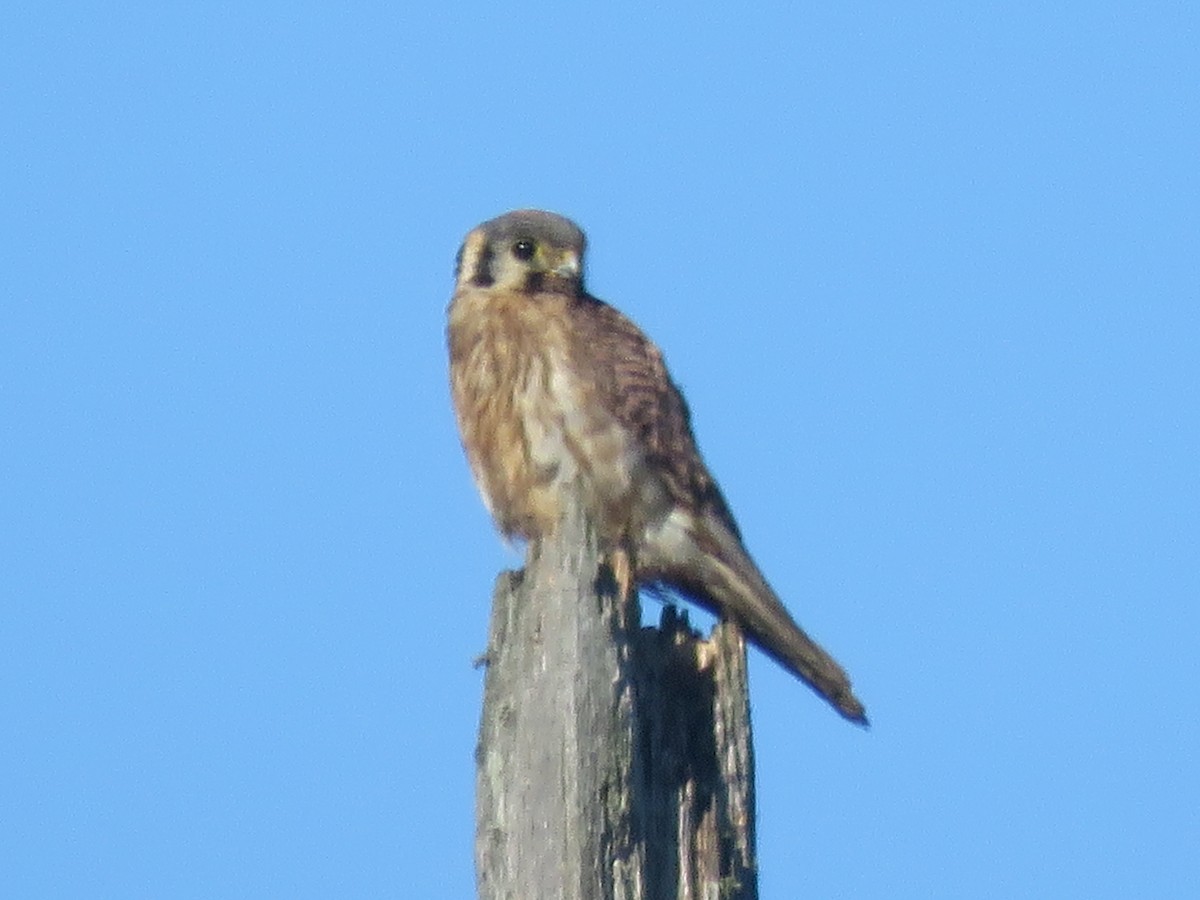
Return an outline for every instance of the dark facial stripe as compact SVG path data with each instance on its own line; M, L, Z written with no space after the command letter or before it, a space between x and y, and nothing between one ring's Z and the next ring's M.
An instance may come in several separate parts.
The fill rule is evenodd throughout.
M537 271L529 271L525 277L520 289L525 293L531 294L544 293L550 293L575 296L581 293L581 283L576 279L566 278L551 272Z
M524 287L525 292L530 293L537 293L542 291L545 283L545 273L537 271L530 271L526 277Z
M487 287L493 285L495 280L492 270L493 251L490 243L484 245L479 254L476 267L471 276L471 283L478 287Z

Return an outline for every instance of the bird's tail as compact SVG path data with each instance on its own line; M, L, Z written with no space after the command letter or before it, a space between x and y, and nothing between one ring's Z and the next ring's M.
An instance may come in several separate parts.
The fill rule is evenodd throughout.
M822 696L846 719L865 726L869 724L863 705L854 694L848 676L841 666L800 628L767 582L739 539L725 528L706 528L700 544L708 544L710 552L691 562L702 566L701 583L693 586L706 594L720 612L734 619L745 629L751 641Z

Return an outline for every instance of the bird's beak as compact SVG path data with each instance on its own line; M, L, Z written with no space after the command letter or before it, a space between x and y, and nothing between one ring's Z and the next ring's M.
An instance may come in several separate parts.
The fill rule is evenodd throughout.
M557 264L551 271L556 275L566 278L574 278L578 276L580 271L579 257L575 252L569 251L564 251Z

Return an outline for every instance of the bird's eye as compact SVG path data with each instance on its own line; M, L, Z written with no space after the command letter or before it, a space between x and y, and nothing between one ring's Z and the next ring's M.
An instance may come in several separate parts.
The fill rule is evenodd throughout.
M523 261L527 261L533 258L536 249L534 241L523 239L513 244L512 251L515 257Z

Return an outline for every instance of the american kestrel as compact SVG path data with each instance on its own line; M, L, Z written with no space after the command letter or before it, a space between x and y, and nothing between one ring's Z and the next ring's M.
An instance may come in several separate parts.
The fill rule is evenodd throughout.
M730 509L698 452L686 403L667 371L660 350L635 324L610 305L587 294L583 281L585 234L568 219L545 211L517 210L486 222L468 233L458 255L455 290L447 313L452 394L463 443L482 497L502 534L535 542L556 527L564 491L578 490L603 545L615 560L624 562L631 584L670 588L740 625L754 643L815 690L847 719L866 725L865 712L842 668L797 625L745 549Z

